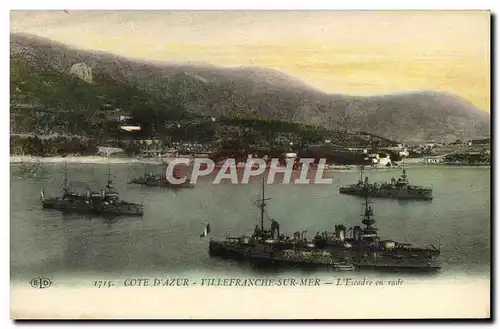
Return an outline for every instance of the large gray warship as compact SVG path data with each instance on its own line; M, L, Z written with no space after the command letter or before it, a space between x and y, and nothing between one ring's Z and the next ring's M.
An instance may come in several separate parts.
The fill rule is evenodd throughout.
M94 192L87 188L86 192L83 196L70 190L67 184L67 178L66 173L64 182L63 193L61 197L52 197L46 198L44 194L44 190L41 191L41 201L43 208L55 209L67 212L72 212L92 214L118 216L118 215L139 216L143 215L143 205L120 200L118 192L113 187L110 173L108 173L108 181L104 189L99 192Z
M363 167L361 167L361 177L358 183L346 186L340 188L339 192L342 194L346 194L360 196L364 196L367 192L370 197L402 199L425 200L433 200L432 188L413 185L410 184L408 180L406 168L403 167L401 176L397 179L393 177L390 182L374 183L369 183L368 177L365 177L363 182Z
M269 266L288 265L295 267L324 267L341 270L368 269L385 270L401 272L407 270L413 272L431 272L441 269L437 260L441 251L432 245L426 248L418 248L391 240L381 240L378 235L378 230L374 225L373 209L369 206L368 197L366 195L364 214L362 220L365 227L357 226L347 230L344 225L335 225L335 230L332 234L328 232L318 233L312 241L307 239L304 232L295 232L293 238L280 234L278 221L273 220L270 229L266 230L264 224L265 201L270 199L264 198L264 184L263 182L262 197L258 205L261 210L261 225L256 227L252 236L229 237L221 241L210 239L209 246L209 255L218 257L249 261L255 263ZM346 234L350 232L350 238Z

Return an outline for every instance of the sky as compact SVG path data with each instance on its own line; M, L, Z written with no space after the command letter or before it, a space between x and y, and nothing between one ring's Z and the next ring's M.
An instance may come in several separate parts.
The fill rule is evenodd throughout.
M486 11L72 11L60 11L11 11L11 31L34 34L85 49L106 51L129 57L170 62L188 62L227 66L253 66L274 68L296 77L325 92L358 95L367 95L422 90L437 90L457 94L482 110L490 112L490 13Z

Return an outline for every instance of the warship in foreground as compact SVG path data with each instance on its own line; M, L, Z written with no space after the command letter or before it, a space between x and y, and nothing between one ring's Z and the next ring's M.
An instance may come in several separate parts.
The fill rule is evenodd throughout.
M279 233L279 225L274 219L269 230L264 229L265 201L269 200L264 197L264 182L263 182L262 197L258 205L261 210L261 227L256 226L253 236L228 237L224 241L209 240L209 255L217 257L248 261L252 263L273 266L290 265L294 267L325 267L338 270L370 269L385 270L400 272L406 270L413 272L431 272L440 270L437 260L441 251L433 246L426 248L418 248L391 240L381 240L378 235L378 230L374 225L373 210L370 206L366 195L365 210L362 221L365 227L355 226L347 231L344 225L335 225L335 232L331 233L327 232L318 233L313 240L307 240L304 232L295 232L293 239ZM347 237L347 232L351 232L351 236Z
M367 176L363 182L363 168L361 168L361 177L358 183L346 186L340 188L339 192L342 194L346 194L360 196L364 196L367 192L369 197L402 199L425 200L433 200L432 188L412 185L409 183L405 168L402 169L402 175L397 179L392 177L390 182L374 183L369 183Z
M63 211L72 212L92 214L118 216L116 215L143 216L143 205L120 200L118 192L113 187L110 173L108 173L108 182L104 189L99 192L94 192L87 188L85 195L81 195L70 190L67 185L67 177L65 177L63 192L62 196L58 197L52 197L46 198L44 194L44 190L41 191L41 201L43 208L55 209Z

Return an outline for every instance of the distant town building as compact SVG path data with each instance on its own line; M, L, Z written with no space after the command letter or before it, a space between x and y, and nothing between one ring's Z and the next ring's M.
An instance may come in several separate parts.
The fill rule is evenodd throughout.
M366 154L367 152L367 150L365 148L361 147L349 147L345 149L352 152L360 151Z
M196 153L195 156L197 158L210 158L210 155L212 154L208 153Z
M124 153L124 150L121 148L109 147L103 146L99 146L98 145L97 150L98 155L105 156L111 156L109 155Z
M297 154L292 152L290 152L285 154L285 161L286 163L293 162L294 162L297 157Z
M151 146L149 145L157 144L158 142L157 140L149 139L144 139L140 140L135 140L135 144L140 145Z
M392 166L392 162L390 156L391 155L388 155L384 158L380 158L378 162L378 165L383 166Z
M115 121L119 122L123 125L126 125L127 122L132 119L130 112L119 108L113 108L111 104L105 104L104 107L106 108L105 113L107 122L108 121Z
M444 161L444 156L440 155L442 156L432 156L424 157L423 159L424 163L429 164L436 164L443 163Z
M128 115L120 115L119 117L119 121L126 121L131 119L132 117Z
M178 151L174 149L164 149L157 148L153 149L145 149L141 150L141 156L146 157L177 157L178 155Z
M378 153L374 153L372 154L368 154L365 158L365 160L371 161L372 165L381 166L392 166L392 162L389 154L388 153L385 157L381 157Z
M120 126L120 129L131 132L132 131L140 131L141 129L141 127L139 126Z
M406 148L402 151L400 151L398 152L399 156L404 157L408 157L409 155L409 153L407 149Z

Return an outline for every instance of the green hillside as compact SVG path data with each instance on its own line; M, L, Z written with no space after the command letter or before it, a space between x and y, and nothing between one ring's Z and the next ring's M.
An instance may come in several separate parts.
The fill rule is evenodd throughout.
M177 142L203 143L217 149L230 148L250 148L282 146L291 143L302 146L330 140L334 147L361 146L374 142L384 145L392 145L392 141L367 134L328 130L322 127L258 117L219 117L214 120L211 116L205 116L187 111L179 100L175 97L160 98L141 90L132 84L116 81L102 74L95 74L91 85L72 75L60 72L50 67L34 63L28 59L20 56L13 56L11 60L11 134L35 134L36 138L51 135L62 135L62 137L46 139L36 142L18 137L13 138L12 153L34 153L45 155L68 152L90 153L99 144L110 144L123 147L123 140L155 137L168 143ZM131 114L131 123L142 126L142 132L134 135L120 131L117 122L108 118L115 113L116 108ZM82 141L71 140L68 136L78 136ZM89 145L89 149L85 152L85 145ZM38 146L29 146L30 143Z
M153 114L158 113L161 120L182 118L183 108L177 105L173 104L172 100L160 100L142 91L131 85L121 83L99 75L94 77L94 83L89 84L74 76L62 73L47 67L33 65L28 61L18 56L11 59L11 79L10 83L11 93L11 114L15 117L11 130L16 133L34 132L38 130L49 133L72 134L87 136L95 136L100 134L107 115L111 110L118 108L130 111L137 120L148 128ZM33 104L39 111L26 111L17 107L18 104Z

